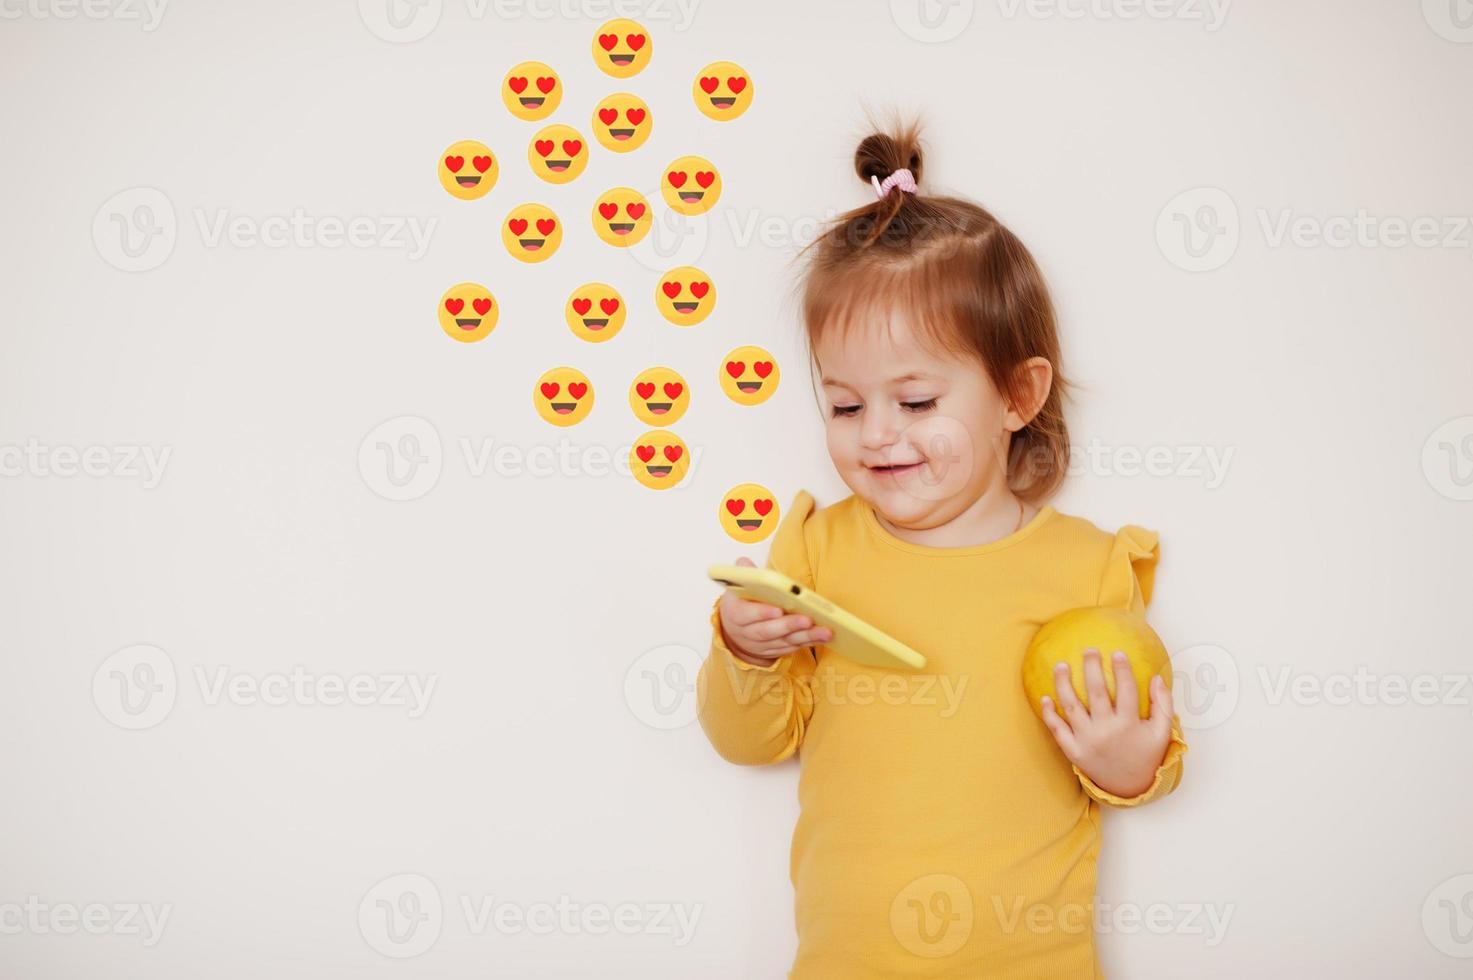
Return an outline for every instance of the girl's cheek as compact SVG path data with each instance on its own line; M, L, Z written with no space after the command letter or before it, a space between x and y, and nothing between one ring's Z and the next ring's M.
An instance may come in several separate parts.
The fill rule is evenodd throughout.
M973 435L961 421L947 416L933 415L913 425L906 434L915 451L927 461L929 471L925 476L925 497L932 500L942 500L962 491L974 482L980 462Z

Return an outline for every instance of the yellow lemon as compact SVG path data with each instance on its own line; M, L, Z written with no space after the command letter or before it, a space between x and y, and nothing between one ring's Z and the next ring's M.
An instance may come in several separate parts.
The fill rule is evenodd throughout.
M1034 713L1042 717L1041 697L1047 695L1057 700L1053 669L1060 661L1069 664L1075 695L1088 708L1083 671L1083 652L1091 647L1100 651L1102 672L1112 700L1115 696L1115 676L1111 656L1117 650L1126 653L1138 690L1140 717L1147 718L1150 712L1149 684L1153 676L1161 674L1170 688L1172 677L1169 657L1162 641L1141 615L1122 609L1103 607L1083 607L1060 614L1039 629L1030 644L1024 658L1022 672L1023 686Z

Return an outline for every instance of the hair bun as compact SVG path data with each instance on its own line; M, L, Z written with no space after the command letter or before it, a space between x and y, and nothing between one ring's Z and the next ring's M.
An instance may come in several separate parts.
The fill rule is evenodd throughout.
M893 133L876 132L864 138L860 143L855 154L855 169L861 179L868 184L873 178L882 181L897 170L908 169L918 184L921 178L922 158L918 128L914 123L897 128Z

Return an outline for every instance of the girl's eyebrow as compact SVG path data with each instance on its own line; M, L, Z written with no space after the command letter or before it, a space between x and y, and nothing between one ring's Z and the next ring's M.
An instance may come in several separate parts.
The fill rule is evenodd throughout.
M913 372L891 379L890 383L901 383L914 380L943 380L940 376L922 372ZM824 376L821 380L823 386L836 386L851 387L845 382Z

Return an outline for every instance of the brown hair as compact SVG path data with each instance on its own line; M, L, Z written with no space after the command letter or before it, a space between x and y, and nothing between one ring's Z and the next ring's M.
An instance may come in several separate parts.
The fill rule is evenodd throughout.
M1062 403L1068 386L1063 376L1055 313L1043 276L1025 245L990 213L975 203L957 198L906 192L897 187L882 198L843 214L804 252L810 253L802 284L802 305L810 356L815 364L818 341L832 326L846 327L878 308L901 309L932 348L979 360L999 393L1015 405L1027 399L1026 378L1019 368L1029 357L1044 356L1053 366L1053 385L1040 411L1010 439L1007 464L1008 486L1020 497L1033 503L1051 495L1063 480L1070 450ZM864 137L855 153L855 169L867 185L905 167L920 183L923 164L917 124L910 123Z

